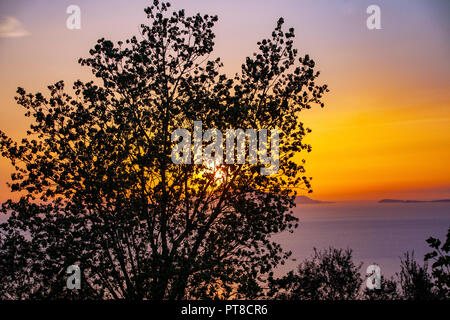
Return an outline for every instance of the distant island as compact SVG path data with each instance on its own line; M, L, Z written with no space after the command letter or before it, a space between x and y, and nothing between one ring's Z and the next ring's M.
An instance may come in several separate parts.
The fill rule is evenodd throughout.
M298 204L326 204L333 203L335 202L322 201L318 200L314 200L308 197L304 196L297 196L295 202Z
M407 200L389 199L383 199L377 202L380 203L443 203L450 202L450 199L429 200Z

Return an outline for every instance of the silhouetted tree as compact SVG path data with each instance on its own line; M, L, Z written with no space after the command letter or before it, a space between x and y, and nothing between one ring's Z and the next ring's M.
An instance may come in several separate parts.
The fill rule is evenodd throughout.
M346 250L331 248L321 251L314 249L314 253L312 257L303 261L298 267L297 272L290 272L285 276L281 278L271 280L269 295L277 299L302 300L345 300L358 299L362 282L360 271L361 265L355 265L352 259L352 249Z
M310 181L304 174L304 166L293 161L294 154L311 148L302 141L308 131L299 120L299 112L316 104L322 105L321 98L328 87L316 84L315 62L307 55L300 57L293 47L294 30L282 31L283 19L279 20L271 36L258 43L258 51L243 63L241 72L232 77L220 73L221 59L207 60L214 47L213 27L218 16L202 15L186 16L184 10L169 12L169 4L155 2L145 10L150 23L141 25L141 35L116 44L102 38L90 52L90 57L78 60L82 65L90 67L98 82L75 81L72 92L61 81L49 87L49 95L28 93L20 87L16 98L32 121L27 138L17 143L2 132L0 139L2 156L10 159L15 169L10 187L22 195L19 201L8 201L2 205L2 212L10 216L8 222L1 226L0 260L1 296L8 298L49 298L72 297L82 298L171 299L219 297L257 297L271 270L291 254L270 239L272 234L295 228L297 219L292 215L294 188L310 189ZM260 164L222 165L211 168L205 165L175 165L171 159L171 133L178 128L191 128L195 120L202 121L204 128L216 128L223 132L230 128L280 130L280 161L278 174L266 176L259 174ZM337 292L320 288L319 293L330 298L344 298L353 296L354 283L338 289L352 275L338 276L328 272ZM78 264L82 271L82 290L66 289L66 267ZM334 252L337 263L347 263L346 256ZM325 280L317 269L317 281Z
M398 279L399 279L400 293L401 298L405 300L428 300L435 299L436 297L433 291L433 285L430 274L428 272L428 266L426 262L421 267L414 258L414 252L410 253L406 252L403 259L401 259L400 271L397 275Z
M425 255L425 261L434 260L432 267L432 271L433 283L436 288L436 293L439 298L444 299L450 299L450 233L450 229L449 227L447 234L445 242L443 243L438 239L431 237L426 241L433 250Z

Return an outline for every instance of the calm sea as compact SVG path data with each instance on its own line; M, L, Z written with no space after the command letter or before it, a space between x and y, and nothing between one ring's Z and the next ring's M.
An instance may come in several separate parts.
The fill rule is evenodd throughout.
M431 236L443 239L450 225L450 203L380 204L373 202L346 203L342 202L333 204L300 204L294 209L295 216L299 217L299 226L292 234L286 233L276 236L275 239L282 244L284 248L293 252L292 258L297 261L289 261L278 269L277 273L294 269L300 261L311 256L314 248L323 249L332 246L338 248L349 248L353 249L354 262L364 262L361 272L364 274L367 266L374 263L380 265L382 274L390 277L400 270L400 258L407 251L414 251L418 261L423 262L423 255L429 251L425 240ZM0 216L0 222L6 220L4 216Z
M390 277L400 270L400 259L406 251L413 251L418 261L423 262L423 257L429 250L425 240L431 236L443 239L450 225L450 203L437 203L381 204L373 202L361 202L357 203L339 203L331 204L297 205L294 212L299 219L299 226L292 235L287 233L275 237L285 248L293 252L293 256L297 261L290 261L284 266L280 267L280 272L295 268L300 261L311 256L314 247L322 249L332 246L338 248L349 248L353 249L354 262L364 262L361 272L364 274L368 265L375 263L380 266L383 275Z

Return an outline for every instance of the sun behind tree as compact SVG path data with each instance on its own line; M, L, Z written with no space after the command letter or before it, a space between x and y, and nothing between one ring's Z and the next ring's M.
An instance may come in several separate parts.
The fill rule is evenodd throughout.
M169 12L169 4L156 2L145 10L150 23L141 25L142 41L135 37L116 44L102 37L90 52L90 57L80 60L80 65L89 67L103 85L79 81L73 83L74 97L66 92L62 80L49 87L50 95L30 94L19 87L17 101L32 120L27 138L18 144L2 132L0 140L2 155L10 159L16 170L12 177L11 190L26 193L19 201L8 201L2 205L2 213L11 213L8 223L1 225L0 256L8 267L2 268L1 296L12 298L96 298L163 299L210 298L215 283L221 283L221 298L233 291L233 298L253 298L263 295L262 288L272 270L291 255L270 239L272 234L296 228L297 220L292 214L295 187L311 188L302 166L293 161L294 154L310 147L302 142L307 130L299 120L300 111L314 104L322 105L321 98L328 87L316 84L315 62L307 56L299 57L293 46L294 30L282 31L283 19L279 20L271 36L259 42L257 53L245 59L240 72L231 78L220 72L222 65L220 59L206 60L213 49L215 35L212 30L218 16L202 15L186 16L184 10ZM265 176L259 173L260 164L222 165L218 174L202 174L212 169L204 165L174 165L171 160L171 132L179 127L192 126L194 121L201 121L206 128L262 128L280 131L280 161L278 174ZM67 267L76 264L82 271L82 290L67 290L65 274ZM225 176L223 183L214 183Z

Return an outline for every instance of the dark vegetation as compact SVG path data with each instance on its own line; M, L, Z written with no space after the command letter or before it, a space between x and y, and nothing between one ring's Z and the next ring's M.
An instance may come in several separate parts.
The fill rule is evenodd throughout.
M18 143L0 131L0 147L2 155L10 160L14 168L10 184L11 190L20 194L20 200L3 202L0 212L10 217L0 227L0 299L208 299L212 298L341 299L425 299L448 298L449 239L442 246L438 239L429 239L432 250L426 260L434 260L431 275L408 256L404 259L398 281L382 279L382 290L361 293L362 278L349 250L316 251L313 257L282 278L273 278L273 270L291 256L271 236L284 231L292 232L298 225L292 213L296 190L311 191L310 178L305 175L304 163L294 162L294 154L311 149L302 139L310 130L300 122L300 112L314 105L323 106L322 97L328 90L326 85L318 85L315 62L307 55L300 56L293 46L294 30L283 31L283 19L279 20L270 37L257 43L259 49L244 61L241 71L231 78L221 72L221 59L209 60L214 44L213 28L218 16L202 15L186 16L183 10L170 12L170 4L155 2L145 10L150 23L141 25L141 35L116 44L102 37L90 52L90 57L78 60L81 65L89 67L97 80L85 82L78 80L68 90L63 81L48 86L49 94L32 94L19 87L16 99L32 122L26 137ZM171 133L178 128L192 128L193 121L201 121L205 127L224 131L229 128L259 128L280 130L280 161L278 175L261 176L259 164L225 165L211 169L204 165L174 165L171 160ZM69 265L78 265L82 273L82 290L69 290L66 286L66 270ZM215 170L221 170L221 181L217 182Z

